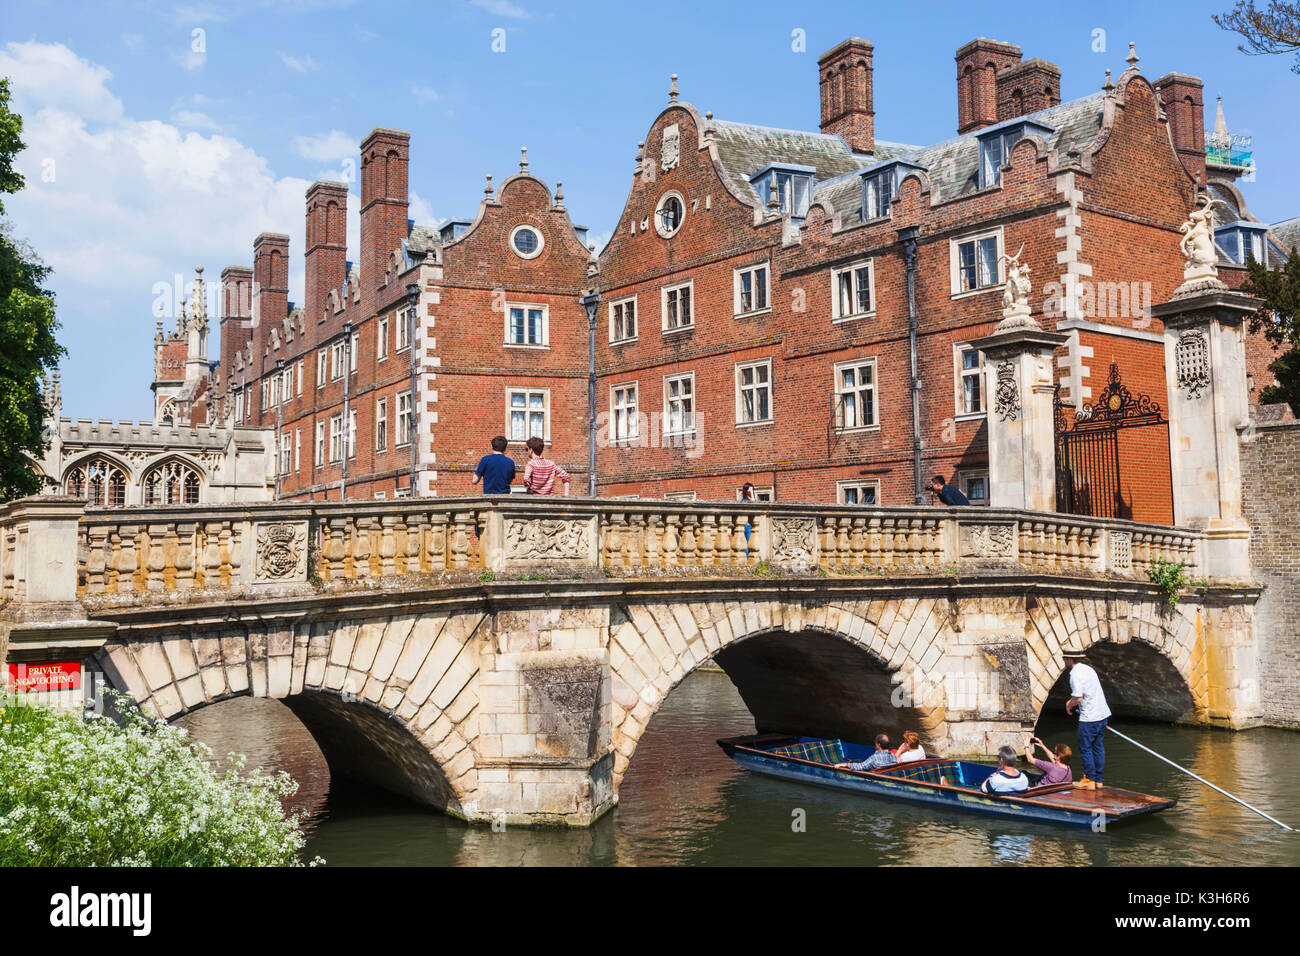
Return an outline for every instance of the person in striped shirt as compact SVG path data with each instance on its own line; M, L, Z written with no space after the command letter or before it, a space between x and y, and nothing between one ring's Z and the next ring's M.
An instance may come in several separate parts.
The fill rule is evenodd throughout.
M534 436L527 440L526 445L530 452L530 459L525 468L523 480L523 486L528 493L543 495L553 495L557 478L563 485L563 492L566 497L569 493L570 475L556 463L544 457L542 453L545 447L542 438Z

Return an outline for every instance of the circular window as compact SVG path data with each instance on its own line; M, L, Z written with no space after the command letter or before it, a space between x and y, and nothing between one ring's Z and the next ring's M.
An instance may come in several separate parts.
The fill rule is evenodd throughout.
M666 238L673 236L680 228L684 219L685 211L684 200L680 193L674 191L665 194L659 201L655 215L655 227L660 236Z
M510 237L510 243L514 252L522 258L529 259L536 257L542 250L544 243L541 233L533 227L526 225L519 225L513 230Z

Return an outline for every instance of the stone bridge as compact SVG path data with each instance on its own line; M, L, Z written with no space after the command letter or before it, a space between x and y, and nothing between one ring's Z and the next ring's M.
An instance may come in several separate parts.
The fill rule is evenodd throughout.
M71 659L163 720L242 694L280 699L314 734L334 774L360 779L469 820L586 825L614 804L641 735L673 687L710 660L728 672L760 729L869 739L879 732L915 728L935 752L989 754L1004 742L1019 742L1059 687L1064 649L1091 649L1117 713L1240 728L1260 721L1253 612L1258 591L1249 581L1207 578L1203 532L1013 509L890 508L517 497L86 510L77 500L44 497L11 503L0 512L3 601L0 655L10 666ZM1156 560L1184 561L1193 584L1173 607L1147 575Z

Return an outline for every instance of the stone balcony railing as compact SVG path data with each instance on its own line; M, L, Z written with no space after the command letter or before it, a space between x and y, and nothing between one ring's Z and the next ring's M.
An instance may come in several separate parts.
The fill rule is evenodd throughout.
M81 600L89 605L122 606L284 595L320 589L415 587L541 573L581 577L584 572L626 576L767 571L792 574L915 574L975 567L1144 580L1156 559L1184 563L1191 579L1203 575L1205 539L1201 532L1124 521L1004 509L761 504L506 496L85 510L73 499L45 497L14 502L0 509L0 585L4 599L20 602Z

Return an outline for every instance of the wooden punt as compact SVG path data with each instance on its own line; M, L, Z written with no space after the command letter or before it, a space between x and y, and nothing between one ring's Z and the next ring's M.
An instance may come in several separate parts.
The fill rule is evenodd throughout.
M1023 796L984 794L978 787L997 767L977 762L936 757L872 771L835 770L834 763L863 760L876 752L874 747L829 739L788 735L764 734L718 739L719 747L743 768L771 776L845 790L866 795L940 806L1004 818L1099 829L1118 821L1171 808L1177 801L1109 786L1101 790L1074 790L1070 784L1036 787L1041 774L1028 772L1032 788Z

